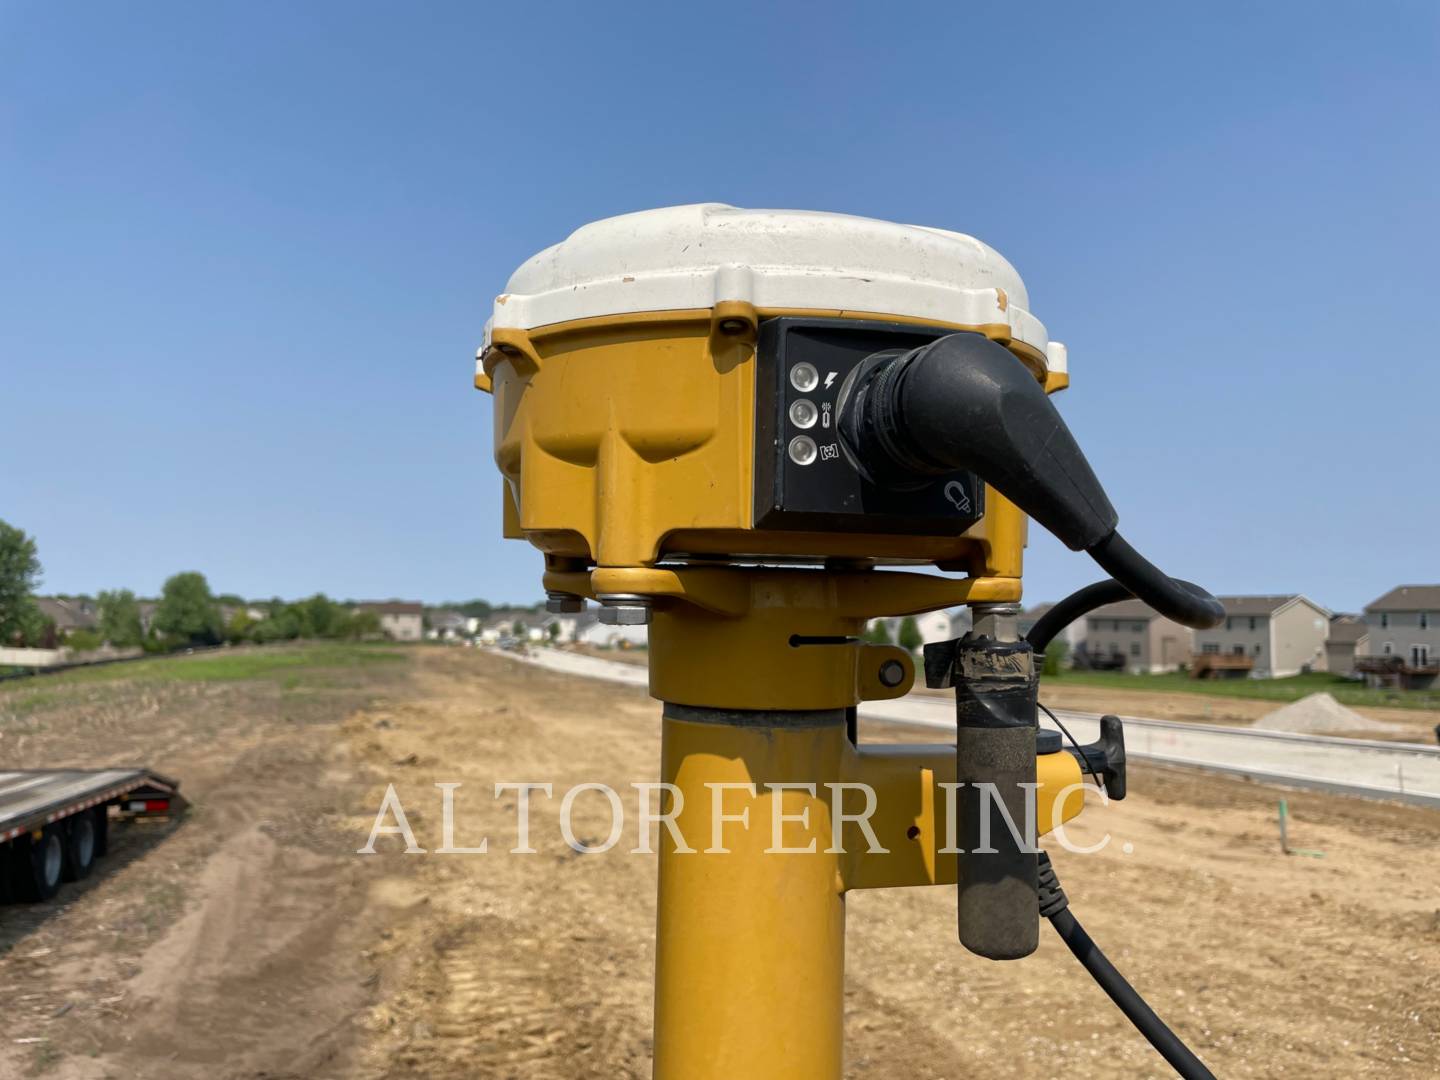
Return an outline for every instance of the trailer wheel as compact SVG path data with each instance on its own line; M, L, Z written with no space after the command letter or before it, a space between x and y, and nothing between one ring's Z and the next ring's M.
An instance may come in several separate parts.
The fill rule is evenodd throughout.
M68 819L64 833L64 855L63 876L66 881L77 881L87 877L93 866L96 855L96 838L95 819L92 811L85 811Z
M97 859L108 854L108 829L109 823L108 806L103 804L93 808L95 836L94 854Z
M43 901L51 899L59 889L65 860L63 837L60 829L53 824L45 827L38 841L28 836L16 840L14 871L14 883L20 899L30 901Z

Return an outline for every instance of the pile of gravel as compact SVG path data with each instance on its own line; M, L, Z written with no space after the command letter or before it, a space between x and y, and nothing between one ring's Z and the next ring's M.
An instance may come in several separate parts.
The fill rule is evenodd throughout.
M1364 732L1382 733L1402 730L1401 726L1368 718L1340 704L1328 692L1317 692L1267 714L1252 724L1257 729L1308 734L1358 734Z

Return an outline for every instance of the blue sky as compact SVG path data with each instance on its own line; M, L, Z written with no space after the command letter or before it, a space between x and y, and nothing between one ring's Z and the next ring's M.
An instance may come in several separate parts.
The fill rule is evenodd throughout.
M1436 250L1440 250L1440 10L1427 3L1180 5L907 5L55 4L3 0L0 28L0 516L38 537L48 591L155 590L172 571L201 569L219 592L534 600L541 559L526 544L501 541L488 398L469 388L474 353L492 298L521 260L589 220L638 208L700 201L849 212L968 231L1000 249L1025 276L1034 310L1070 349L1074 386L1058 400L1118 507L1127 536L1164 566L1224 592L1303 591L1335 609L1354 609L1398 582L1440 581ZM1086 559L1032 536L1026 598L1050 599L1096 576Z

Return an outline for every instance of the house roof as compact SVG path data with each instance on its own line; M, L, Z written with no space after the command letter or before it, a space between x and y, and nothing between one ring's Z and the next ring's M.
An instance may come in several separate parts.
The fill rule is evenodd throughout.
M1087 617L1112 618L1147 620L1158 617L1158 613L1140 600L1132 599L1105 605L1091 611Z
M1334 618L1329 627L1328 642L1334 644L1356 644L1368 635L1368 626L1358 616L1345 615Z
M1228 616L1269 616L1297 601L1305 601L1329 617L1329 611L1300 594L1280 594L1276 595L1224 596L1218 597ZM1158 616L1157 612L1139 600L1132 599L1103 606L1091 612L1089 617L1147 620ZM1037 605L1036 611L1042 611L1047 605Z
M1297 601L1304 601L1329 616L1330 612L1303 595L1304 594L1290 594L1235 596L1224 596L1218 597L1228 616L1269 616Z
M419 616L423 614L423 605L419 602L388 601L384 602L362 602L355 605L355 610L363 612L372 612L378 615L414 615Z
M537 612L525 610L504 610L492 612L482 625L487 628L503 627L508 629L518 622L526 628L545 625L550 616L545 612Z
M1440 611L1440 585L1403 585L1394 588L1365 607L1365 612L1405 612Z
M94 603L90 601L43 597L36 597L36 604L42 614L54 622L58 631L69 631L79 629L92 629L98 625L98 616Z

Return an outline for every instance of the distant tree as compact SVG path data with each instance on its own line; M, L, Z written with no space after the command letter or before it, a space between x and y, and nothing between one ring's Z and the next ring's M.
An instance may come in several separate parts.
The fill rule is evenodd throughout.
M512 632L515 637L523 639L528 636L525 625L521 620L517 620L513 623Z
M1069 644L1062 639L1054 639L1046 647L1041 673L1045 676L1057 676L1064 670L1069 651Z
M354 613L350 621L350 636L356 639L372 638L380 635L382 627L379 615L371 610Z
M100 648L105 641L97 631L84 628L79 628L69 632L65 639L65 645L72 650L79 652L86 652Z
M222 640L223 628L220 614L203 573L190 571L174 575L165 582L161 598L153 620L156 631L174 645L216 645Z
M258 620L252 619L244 607L236 607L225 625L224 634L227 641L233 643L240 643L250 639L252 629Z
M34 540L18 529L0 519L0 644L33 644L44 635L44 620L34 601L33 592L39 581L42 570Z
M877 619L870 623L862 635L862 639L873 644L892 644L887 623L883 620Z
M548 639L552 642L556 641L560 635L560 625L558 621L552 621L547 628L547 633Z
M301 627L300 636L310 638L326 638L343 636L348 613L322 593L318 593L295 604Z
M914 652L923 646L923 636L914 616L905 616L898 627L897 642L900 646L910 652Z
M248 606L246 600L237 594L229 593L225 594L221 594L215 597L215 602L220 605L226 607L244 607Z
M132 647L141 644L144 634L139 605L133 592L127 589L101 592L99 596L99 618L98 629L101 637L117 648Z

